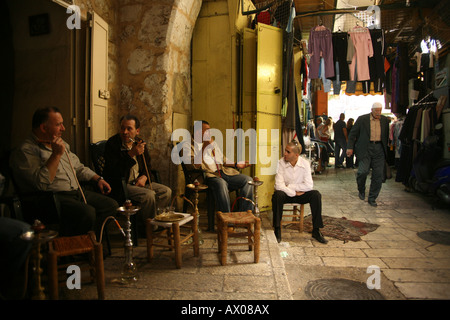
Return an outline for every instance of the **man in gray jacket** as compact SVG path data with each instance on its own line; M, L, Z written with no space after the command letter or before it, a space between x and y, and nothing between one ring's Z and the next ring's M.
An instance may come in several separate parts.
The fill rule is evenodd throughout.
M367 176L372 168L372 175L368 198L368 203L372 206L377 207L376 201L382 186L389 133L389 122L387 117L381 115L382 105L377 102L372 105L372 109L371 113L360 116L353 127L348 138L347 155L349 158L353 153L354 148L356 155L359 162L356 180L359 193L359 199L365 200L365 188Z

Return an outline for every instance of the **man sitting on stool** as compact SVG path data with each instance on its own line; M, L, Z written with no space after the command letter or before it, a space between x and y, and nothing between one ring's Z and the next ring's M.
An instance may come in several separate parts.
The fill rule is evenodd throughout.
M304 204L309 203L311 208L313 228L312 237L323 244L328 242L320 232L319 228L323 228L321 195L319 191L313 189L313 183L309 161L300 156L301 152L301 145L294 141L287 144L284 153L284 157L279 160L275 181L275 191L272 197L273 219L273 224L276 238L278 242L281 242L281 222L283 211L283 205L286 203L297 203Z

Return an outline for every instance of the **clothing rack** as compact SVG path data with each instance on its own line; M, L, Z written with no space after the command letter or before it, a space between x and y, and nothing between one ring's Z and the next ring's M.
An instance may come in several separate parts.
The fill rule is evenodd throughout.
M436 101L425 101L430 98L430 96L435 92L433 91L432 91L426 95L416 103L415 103L411 106L416 106L430 104L435 104L437 103L437 99Z
M422 101L426 99L431 95L432 95L434 91L432 91L429 93L419 101L416 103L418 104L422 102Z

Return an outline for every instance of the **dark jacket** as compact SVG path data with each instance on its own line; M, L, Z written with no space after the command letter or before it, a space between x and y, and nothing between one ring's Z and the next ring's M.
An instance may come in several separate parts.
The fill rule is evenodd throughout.
M356 153L356 157L362 159L365 155L367 151L370 140L370 119L371 113L359 116L355 123L350 132L348 139L347 149L354 149ZM387 155L387 150L389 134L389 121L386 116L381 115L380 119L381 135L381 140L385 156Z
M103 174L105 179L112 187L111 195L119 204L125 201L125 195L122 181L128 182L130 174L130 169L134 166L136 162L133 158L129 156L127 150L122 150L122 141L119 133L109 138L105 147L105 154L104 152L105 164ZM147 175L142 156L138 156L137 160L139 167L139 177L143 175ZM150 160L150 156L146 145L144 149L144 154L149 174L151 169ZM148 178L147 183L151 180Z

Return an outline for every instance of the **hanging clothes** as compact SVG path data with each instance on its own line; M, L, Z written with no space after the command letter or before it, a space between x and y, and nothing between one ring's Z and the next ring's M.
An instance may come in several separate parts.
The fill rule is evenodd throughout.
M355 49L355 53L353 57L352 61L349 67L350 69L350 80L355 81L356 78L359 81L370 80L370 75L368 62L368 58L373 56L373 50L371 38L370 34L369 29L364 27L356 26L349 33Z
M384 33L382 29L371 29L369 30L371 38L373 50L373 56L368 58L370 78L370 81L374 83L374 92L382 92L384 87L385 79L384 65L385 45Z
M260 23L267 24L265 25L270 25L271 23L271 18L270 13L267 9L266 11L260 12L257 16L257 22Z
M310 32L308 46L310 57L310 66L309 75L310 79L319 79L319 74L321 59L323 57L325 65L325 77L328 79L335 76L334 72L333 55L332 35L330 30L323 26L318 26L312 28Z
M303 56L301 60L300 71L301 78L302 92L303 95L307 95L307 91L308 73L308 68L307 61L305 56Z
M398 165L397 161L399 161L401 153L401 141L399 138L400 133L402 129L404 121L404 118L400 118L394 123L393 136L392 140L394 145L396 164L395 168L398 168Z
M405 119L400 132L399 137L401 144L399 167L397 172L396 181L404 184L408 186L414 162L417 162L417 159L420 155L422 158L421 152L424 142L430 137L435 135L435 125L438 121L435 101L426 101L410 107ZM438 158L433 159L437 160Z
M335 76L329 79L336 80L338 75L340 81L346 81L350 79L349 69L347 61L348 41L348 32L336 32L332 34L333 56L333 60L335 68ZM337 62L337 67L335 66ZM337 68L339 69L337 73Z

